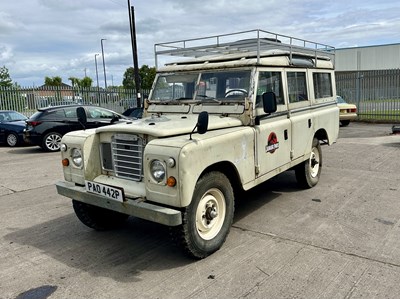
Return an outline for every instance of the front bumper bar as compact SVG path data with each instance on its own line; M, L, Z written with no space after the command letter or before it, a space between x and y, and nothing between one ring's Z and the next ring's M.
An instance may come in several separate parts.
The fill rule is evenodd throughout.
M61 195L65 196L78 201L126 214L165 225L172 226L177 226L182 224L181 212L177 210L160 206L145 202L141 199L127 199L127 201L122 202L114 201L105 197L90 193L86 191L85 187L77 186L73 183L62 181L56 183L57 192Z

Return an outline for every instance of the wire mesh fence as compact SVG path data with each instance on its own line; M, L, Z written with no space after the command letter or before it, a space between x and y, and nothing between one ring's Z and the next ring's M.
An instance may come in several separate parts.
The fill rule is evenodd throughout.
M136 91L133 89L127 89L119 88L106 90L99 88L74 88L66 86L43 86L39 87L17 88L14 87L6 88L0 87L0 110L15 110L29 117L39 109L44 107L74 104L88 104L100 106L121 113L131 107L137 107ZM144 94L148 94L148 91L143 91Z
M344 72L336 72L336 80L337 94L342 96L346 101L357 105L358 113L358 119L361 120L383 122L400 122L400 69L393 69L391 70L383 70Z

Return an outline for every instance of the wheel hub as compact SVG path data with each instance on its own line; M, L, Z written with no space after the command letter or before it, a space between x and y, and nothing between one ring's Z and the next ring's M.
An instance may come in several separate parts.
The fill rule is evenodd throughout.
M218 213L216 207L213 205L208 205L207 209L206 210L205 216L208 221L210 221L217 217L218 215Z

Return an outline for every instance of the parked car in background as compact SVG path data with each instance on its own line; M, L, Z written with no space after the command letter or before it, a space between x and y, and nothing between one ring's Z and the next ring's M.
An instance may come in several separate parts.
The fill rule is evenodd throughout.
M341 96L337 96L337 103L340 110L340 112L339 117L341 126L345 126L349 125L350 121L355 120L357 117L357 109L356 105L347 103Z
M60 150L60 142L63 135L72 131L84 129L82 125L78 120L77 113L77 107L84 107L87 117L87 123L85 127L86 129L99 127L113 124L121 120L130 120L130 119L113 111L101 107L88 105L67 105L65 106L57 106L37 109L39 110L26 121L26 126L24 132L24 139L27 143L40 146L43 150L52 152Z
M27 117L15 111L11 110L0 110L0 143L6 143L8 146L13 147L20 144L24 144L23 135L23 131L25 127L25 121Z
M143 114L143 108L139 107L135 107L137 108L129 108L122 113L122 115L129 117L129 118L138 119L142 118Z

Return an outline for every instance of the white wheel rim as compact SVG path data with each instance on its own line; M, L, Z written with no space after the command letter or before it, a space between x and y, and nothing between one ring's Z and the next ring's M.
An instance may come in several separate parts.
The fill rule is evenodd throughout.
M15 135L13 134L11 134L7 136L7 144L10 146L15 146L17 142L17 139Z
M52 134L48 136L45 141L46 147L51 150L59 150L60 146L61 138L61 136L57 134Z
M206 240L210 240L214 238L220 231L224 222L226 211L225 197L221 191L215 188L212 188L205 193L201 199L197 208L196 215L196 228L198 233L202 239Z
M320 160L319 151L314 147L311 153L309 161L310 173L311 177L315 178L316 177L318 176L320 165Z

